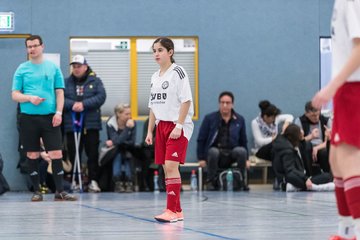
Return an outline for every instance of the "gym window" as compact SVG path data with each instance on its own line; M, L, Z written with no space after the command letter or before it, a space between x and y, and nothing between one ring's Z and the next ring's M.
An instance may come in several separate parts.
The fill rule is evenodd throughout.
M160 68L153 59L152 50L152 44L157 37L110 37L112 38L100 37L85 38L83 37L72 37L70 40L70 59L77 54L84 55L93 71L102 79L107 93L107 99L101 110L104 116L109 116L113 115L113 109L116 104L121 103L131 103L132 115L134 119L145 119L148 115L148 101L150 90L150 83L152 74ZM198 37L169 37L174 41L175 47L175 53L174 57L177 64L184 67L188 74L193 95L195 115L194 113L194 119L198 118Z

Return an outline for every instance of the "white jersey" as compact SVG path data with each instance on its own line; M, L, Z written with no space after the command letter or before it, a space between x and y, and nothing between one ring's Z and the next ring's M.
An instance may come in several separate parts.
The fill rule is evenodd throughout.
M353 38L360 38L360 0L336 0L334 5L331 30L332 34L332 47L333 51L332 62L332 76L335 77L341 70L349 59L353 46ZM360 67L346 80L349 82L360 81Z
M183 68L173 63L165 73L160 77L160 70L154 73L151 79L151 91L148 105L154 114L156 119L156 125L160 121L171 121L176 123L179 117L180 104L191 100L191 104L183 125L184 135L189 141L192 134L194 126L192 120L194 112L193 103L190 84L187 74Z

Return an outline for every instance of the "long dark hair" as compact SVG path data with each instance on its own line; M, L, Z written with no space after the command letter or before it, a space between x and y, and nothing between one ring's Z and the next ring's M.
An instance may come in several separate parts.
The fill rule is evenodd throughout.
M156 39L153 44L152 47L154 47L154 44L159 43L165 48L166 48L168 52L171 50L173 50L173 54L171 56L171 63L175 63L175 59L173 58L174 52L175 54L174 48L174 44L172 40L166 37L160 37Z

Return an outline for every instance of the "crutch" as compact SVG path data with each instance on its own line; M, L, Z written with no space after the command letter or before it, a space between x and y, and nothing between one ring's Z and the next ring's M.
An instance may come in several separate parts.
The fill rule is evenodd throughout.
M82 111L80 114L80 118L78 121L76 118L76 112L72 112L72 119L74 135L75 144L75 148L76 152L73 170L72 181L72 189L74 189L76 185L75 179L76 171L77 170L80 192L83 192L82 183L81 171L80 156L79 150L80 146L81 135L82 131L84 114Z

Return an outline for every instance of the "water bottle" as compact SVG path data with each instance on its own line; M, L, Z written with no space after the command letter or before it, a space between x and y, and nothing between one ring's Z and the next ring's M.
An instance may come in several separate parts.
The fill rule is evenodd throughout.
M192 169L191 175L190 186L192 191L197 191L198 184L197 181L197 176L194 169L193 171Z
M155 171L154 174L154 180L153 178L154 184L154 193L159 193L159 186L158 182L159 178L158 171Z
M233 173L231 169L230 168L227 172L226 178L227 186L227 191L233 191Z

